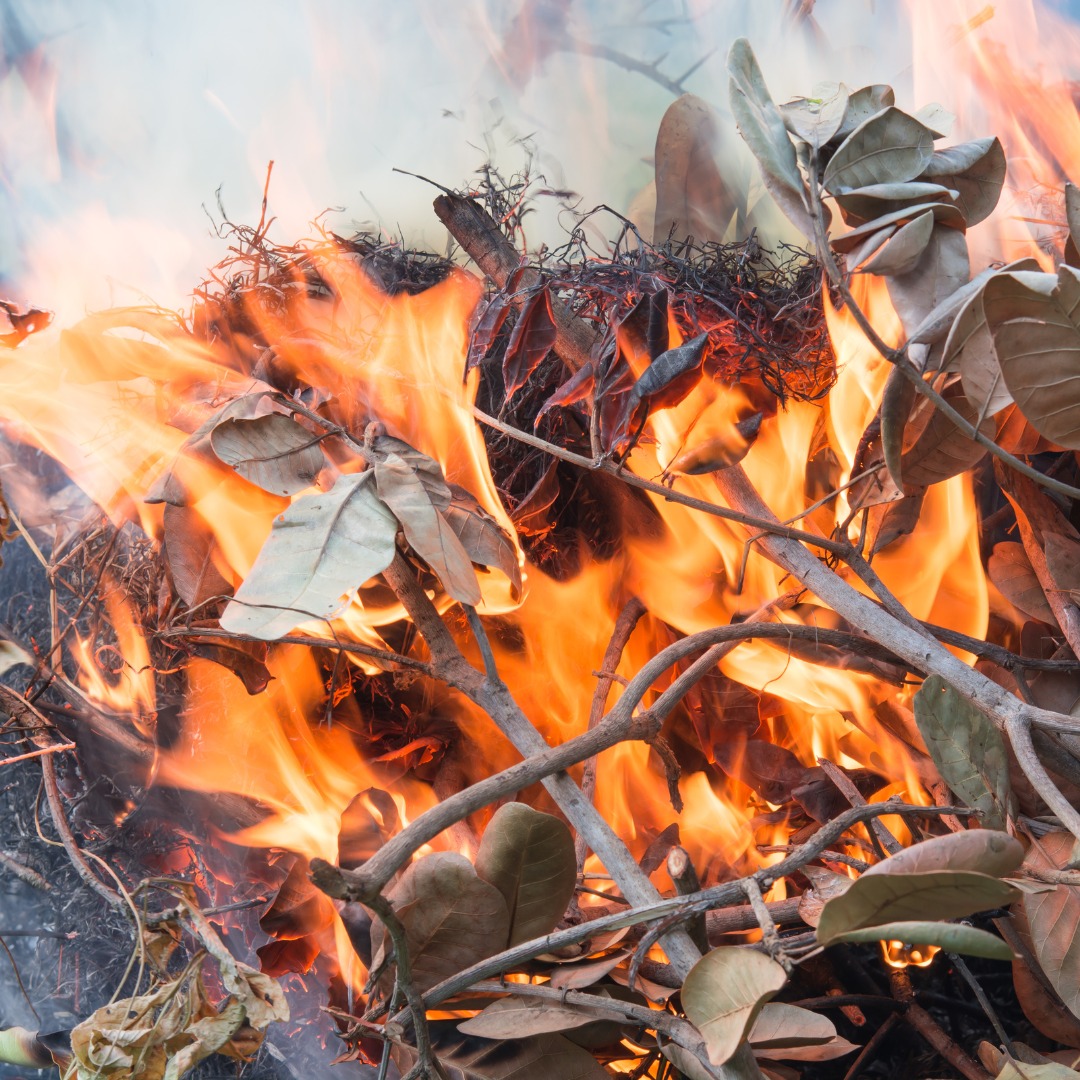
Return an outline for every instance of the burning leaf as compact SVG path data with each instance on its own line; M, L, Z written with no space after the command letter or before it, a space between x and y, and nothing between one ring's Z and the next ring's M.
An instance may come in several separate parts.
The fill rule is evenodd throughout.
M268 641L283 635L308 618L330 618L344 606L345 594L384 570L394 558L397 521L376 494L373 472L340 476L329 491L302 496L275 520L270 534L253 567L220 619L223 628L231 632L246 633Z
M817 89L813 98L798 98L779 106L779 110L789 131L815 149L819 149L836 136L848 110L849 93L846 87L841 83L828 85Z
M311 486L326 462L317 437L290 417L275 413L252 419L229 419L216 426L211 433L211 446L218 458L235 469L240 476L273 494L294 495Z
M196 608L215 597L232 594L233 587L218 568L214 556L221 558L219 546L213 532L198 512L190 507L166 503L163 515L163 551L176 592L189 608Z
M962 832L945 834L904 848L896 854L870 867L862 876L899 873L919 873L943 870L968 870L999 877L1007 876L1019 868L1024 858L1024 848L1016 839L1003 832L991 829L969 829Z
M829 901L823 909L817 929L818 942L824 945L830 944L851 931L898 922L923 921L930 917L943 920L961 918L987 909L1006 906L1020 895L1014 887L996 878L969 871L939 871L913 874L883 874L861 877L841 896Z
M1006 599L1029 617L1051 625L1055 625L1055 618L1038 579L1029 561L1023 545L1017 542L1005 541L996 544L988 562L988 573L991 580Z
M267 648L264 643L244 641L226 638L200 638L191 641L189 647L194 655L220 665L233 672L242 682L247 692L252 695L262 693L273 678L266 664Z
M872 84L850 93L842 121L832 141L845 140L860 124L895 104L894 90L886 84Z
M1080 351L1080 272L1063 264L1059 269L1056 284L1052 275L1021 272L999 273L985 286L984 309L1006 386L1022 413L1037 431L1059 445L1074 449L1080 448L1080 380L1076 379L1077 361Z
M436 575L449 595L465 604L476 605L482 598L470 557L442 511L450 507L450 488L442 485L445 491L433 489L410 463L394 452L373 467L379 495L398 520L411 547L427 564Z
M434 1055L450 1080L554 1080L606 1080L607 1074L590 1053L557 1033L496 1041L459 1034L454 1022L437 1021L429 1024ZM403 1076L417 1063L414 1047L396 1043L392 1050L392 1059Z
M457 1026L460 1033L490 1039L515 1039L574 1029L609 1017L582 1006L563 1005L559 1001L529 997L516 997L511 995L494 1002L477 1015Z
M964 216L969 227L981 222L991 214L998 203L1006 175L1006 156L1000 140L995 137L975 140L944 149L935 151L923 172L922 177L958 190L956 201Z
M669 329L669 294L665 287L653 292L644 292L631 309L616 325L616 337L619 349L626 359L652 360L668 350L670 344Z
M992 959L1011 961L1014 957L1012 951L1002 939L986 931L959 923L915 921L898 921L845 932L830 938L830 943L864 943L878 941L900 941L910 945L935 946L950 952Z
M844 213L845 220L853 219L858 223L869 222L888 214L907 210L920 204L946 203L954 199L957 192L939 184L912 181L914 182L876 184L850 190L836 195L836 201Z
M865 120L842 143L830 160L821 179L825 187L832 194L877 184L911 181L923 172L933 156L933 135L924 125L899 109L891 106Z
M653 245L659 246L672 241L678 243L691 236L699 243L720 242L736 209L716 159L719 139L715 113L711 106L701 98L691 94L684 94L668 107L661 121L655 145L655 170L656 204L652 236Z
M763 953L730 946L712 950L696 963L686 977L682 991L682 1003L687 1016L705 1038L710 1062L719 1066L730 1059L743 1041L763 1007L787 982L787 975L782 966Z
M915 267L929 243L934 227L934 216L932 210L927 210L903 226L868 260L861 267L862 272L880 275L897 275L909 273Z
M924 398L919 404L924 411L931 411L925 426L901 457L901 466L905 489L928 487L970 469L982 459L987 451L967 435L929 401ZM944 388L942 395L951 406L974 426L978 420L977 412L963 394L962 388L958 382ZM995 426L991 419L985 417L977 429L988 437L993 437ZM918 406L915 412L916 422L919 415Z
M469 348L466 365L466 374L481 363L493 344L512 309L511 301L506 292L500 292L490 299L474 329Z
M537 811L521 803L507 803L495 813L484 832L476 859L476 873L500 891L510 915L508 947L547 933L557 925L573 896L577 873L573 839L568 826L558 818Z
M45 329L50 326L53 320L53 314L46 310L31 307L25 310L10 301L0 300L0 345L9 348L15 348L31 334Z
M683 453L671 463L668 470L686 475L699 475L730 467L744 458L756 439L764 416L759 412L750 417L731 425L729 430L702 443Z
M908 274L890 276L886 279L890 298L901 320L905 333L909 334L917 330L930 313L954 292L968 282L970 270L968 250L964 233L937 220L930 241L915 267Z
M793 790L806 782L811 772L789 749L761 740L749 740L744 743L717 744L714 748L716 760L727 775L748 785L762 798L773 804L782 804L791 800Z
M505 399L509 401L550 352L554 345L558 334L549 291L545 286L533 294L520 310L504 354L503 363L503 375L505 387Z
M1002 736L981 711L970 704L935 674L926 679L913 701L916 722L934 762L946 783L964 804L983 813L982 821L988 828L1003 829L1007 818L1016 815L1008 775L1008 758Z
M742 136L757 160L765 186L784 213L808 237L814 236L814 223L808 211L805 184L799 170L794 146L789 137L781 114L770 96L752 48L746 39L740 37L732 45L728 57L730 107Z
M664 351L652 361L635 383L630 393L631 413L639 402L645 402L652 408L665 408L677 405L696 384L708 341L708 335L703 333L680 346Z
M1022 908L1027 920L1032 947L1042 969L1060 998L1073 1015L1080 1017L1080 888L1061 884L1048 891L1022 895ZM1067 832L1056 832L1044 836L1030 851L1029 858L1034 865L1046 869L1056 869L1071 862L1072 838Z
M543 416L553 408L567 406L586 399L593 394L595 383L595 369L591 361L584 365L554 392L544 403L538 413L534 426L538 425Z
M825 904L834 897L842 895L854 884L852 878L821 867L807 866L801 870L813 886L801 894L799 902L799 916L809 925L816 928L820 920L820 916Z
M494 517L488 513L470 493L456 485L451 485L452 499L443 515L473 563L500 570L510 581L512 599L521 598L522 582L519 550L513 540Z
M510 916L502 892L478 876L470 861L455 852L440 852L424 856L409 865L388 895L405 930L414 983L418 991L424 992L450 976L504 948L510 926ZM380 935L384 949L390 943L380 922L372 936ZM377 947L374 964L379 964Z

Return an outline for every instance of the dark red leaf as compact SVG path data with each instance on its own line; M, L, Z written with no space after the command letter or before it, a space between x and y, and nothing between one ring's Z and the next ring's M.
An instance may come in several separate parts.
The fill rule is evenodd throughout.
M283 940L274 940L257 949L261 971L274 979L291 973L306 974L312 967L320 952L320 947L311 935L295 939Z
M758 740L748 740L745 744L725 743L715 746L716 761L727 775L746 784L765 800L774 804L782 804L791 800L793 790L808 781L810 771L791 751L774 744Z
M506 400L509 400L548 355L555 343L557 331L549 293L545 287L533 295L522 308L509 340L503 362L503 372Z
M307 860L301 857L297 857L269 908L260 918L260 929L277 938L285 940L297 939L329 926L333 920L334 910L329 899L312 884L308 877L309 867Z
M489 351L512 308L509 298L505 293L500 293L491 298L477 323L470 342L466 366L466 374L480 364Z
M570 405L586 398L593 392L595 384L595 370L591 360L577 371L550 396L540 410L534 423L534 427L538 425L542 417L552 408Z
M631 395L639 401L645 402L653 409L671 407L681 401L693 388L700 377L700 370L709 336L703 333L680 346L666 351L655 358L634 385Z
M550 458L544 472L511 514L511 520L520 535L543 535L550 531L554 524L553 519L547 512L559 495L560 486L557 468L559 460Z
M248 693L254 695L263 692L273 678L266 664L268 649L265 642L248 642L227 638L194 640L190 648L194 655L218 664L232 671L243 683Z

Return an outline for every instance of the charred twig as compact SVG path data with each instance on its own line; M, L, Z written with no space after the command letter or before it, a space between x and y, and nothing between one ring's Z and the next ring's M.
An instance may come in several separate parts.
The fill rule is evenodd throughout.
M990 1074L952 1039L929 1013L918 1004L907 971L895 970L889 972L890 988L894 997L905 1006L902 1016L947 1062L968 1080L991 1080Z
M674 846L668 854L666 862L667 869L678 895L685 896L699 892L701 888L700 879L687 851L680 846ZM696 917L687 923L688 932L703 953L709 949L706 918L703 913L700 917Z
M603 658L597 684L592 701L587 729L593 729L600 721L605 711L610 690L615 678L615 673L624 649L640 619L646 614L646 608L637 597L631 597L624 606L617 619L608 645ZM585 761L581 785L583 796L591 802L595 797L597 759L595 755ZM574 839L579 874L584 864L586 849L584 838L579 835Z
M491 217L476 200L453 194L443 194L434 201L435 214L486 276L500 288L505 288L512 275L521 268L521 257ZM572 372L577 371L590 361L596 335L585 323L575 318L559 300L552 297L552 312L561 337L556 350ZM536 269L526 268L521 275L521 301L543 281Z
M867 805L866 800L848 775L831 761L825 758L818 758L818 764L827 776L852 806ZM886 852L890 855L896 855L903 847L879 819L875 819L870 822L871 835L877 845L883 850L878 853L883 857Z
M9 871L20 880L29 885L40 890L47 891L52 888L48 881L39 873L4 851L0 851L0 866Z

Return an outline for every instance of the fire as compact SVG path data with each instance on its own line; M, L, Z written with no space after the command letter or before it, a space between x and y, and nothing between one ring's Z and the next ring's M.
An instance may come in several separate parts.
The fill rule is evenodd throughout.
M202 342L170 313L119 311L42 333L0 361L5 388L0 414L11 431L49 453L113 521L161 538L165 514L180 512L224 587L246 577L276 517L290 502L244 482L207 455L185 454L202 425L237 394L264 395L252 409L270 410L269 386L288 382L308 389L293 401L320 408L357 440L373 420L440 463L449 482L465 488L513 536L473 413L480 373L462 377L480 284L460 270L424 291L387 295L347 253L326 242L311 247L292 281L246 290L230 314L203 307ZM553 744L584 731L611 630L627 599L636 595L648 611L623 652L616 675L626 680L672 639L759 613L795 585L733 525L652 494L657 527L649 534L626 535L617 555L589 560L567 581L528 566L525 597L514 598L502 574L481 574L482 615L501 619L494 647L499 670L527 715ZM201 659L187 662L181 735L160 753L154 780L178 788L243 796L263 809L260 822L226 837L234 845L337 861L341 814L361 790L388 789L404 822L435 804L433 787L364 751L374 720L357 704L347 722L328 722L326 678L306 647L272 647L269 688L252 697L229 671ZM1050 12L1023 4L997 6L991 19L977 19L984 8L958 0L949 7L959 35L940 36L941 4L912 3L919 87L943 74L972 82L982 109L960 117L960 127L999 132L1007 145L1014 198L984 227L999 258L1032 253L1032 236L1018 233L1016 222L1042 227L1016 209L1067 177L1080 178L1080 124L1068 85L1029 70L1008 49L1033 24L1053 47L1039 55L1048 67L1075 50L1077 33ZM826 307L838 378L826 405L795 403L764 418L742 466L778 516L825 537L851 517L844 491L809 513L812 467L826 448L837 464L828 479L839 489L852 479L859 439L878 406L888 369L845 312ZM875 751L875 704L906 704L910 694L868 673L818 664L774 643L750 640L720 663L722 673L781 706L762 716L760 734L812 766L820 756L885 773L885 790L928 801L912 769ZM638 855L667 824L680 822L683 844L706 879L766 859L755 847L787 840L754 820L772 808L719 770L711 745L681 784L686 807L679 816L668 801L663 766L649 746L635 742L607 751L598 761L597 806ZM930 488L915 530L876 555L874 568L914 616L982 637L989 612L971 481L962 475ZM680 454L711 439L723 439L756 408L753 387L703 380L677 407L655 413L629 464L641 476L662 477ZM105 604L122 663L104 665L87 638L74 648L89 698L122 713L149 739L155 705L154 671L138 615L109 592ZM519 757L474 706L448 691L437 704L458 733L451 762L467 783L507 766ZM326 641L377 645L404 613L393 599L362 588L333 623L303 622L296 632ZM858 278L855 297L889 342L903 335L881 281ZM837 616L808 594L760 617L832 628ZM716 481L707 474L677 476L678 492L717 502ZM184 496L180 507L146 500L169 473ZM332 454L315 486L327 489L347 463ZM334 933L343 965L353 964L339 925ZM692 334L671 317L672 346ZM718 738L733 738L727 716L718 716ZM908 964L933 954L906 946ZM246 320L248 335L225 333Z

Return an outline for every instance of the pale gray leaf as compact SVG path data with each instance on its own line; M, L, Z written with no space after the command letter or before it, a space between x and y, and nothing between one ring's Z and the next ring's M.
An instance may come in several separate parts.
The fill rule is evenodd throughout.
M935 138L944 138L949 134L956 120L956 115L948 110L938 103L933 102L919 108L913 115L931 131Z
M785 985L788 979L784 968L765 954L732 946L726 946L711 950L691 970L685 979L682 991L682 1003L687 1016L704 1037L711 1063L720 1065L732 1057L756 1019L763 1005Z
M1071 449L1080 449L1080 272L1062 264L1052 291L1046 292L1053 275L1026 273L997 274L985 287L983 305L986 321L991 333L1005 385L1025 417L1036 430L1053 442Z
M823 1015L789 1004L770 1002L762 1008L748 1036L750 1043L755 1050L777 1049L810 1044L828 1042L837 1035L834 1023Z
M259 487L276 495L295 495L312 485L325 464L325 457L319 445L320 439L290 417L275 413L251 419L230 418L220 423L212 431L210 437L212 449L220 460L234 468L240 476Z
M1001 142L994 136L964 143L934 152L921 177L958 190L957 204L963 213L969 227L979 223L992 213L1000 197L1006 174L1006 158Z
M979 417L992 416L1013 402L1002 377L992 336L985 319L981 289L970 297L957 316L946 341L943 363L945 369L959 369L965 394Z
M848 99L848 89L840 82L823 88L812 98L798 98L778 106L788 131L816 149L820 149L836 135L847 111Z
M848 270L855 271L861 269L864 263L874 255L897 231L897 225L888 225L867 235L861 244L856 246L848 255L846 262Z
M908 274L891 276L886 279L890 298L900 318L906 334L911 334L938 305L969 280L969 259L966 239L963 233L937 222L929 242L916 266Z
M834 199L844 212L846 220L849 216L863 222L872 221L891 213L905 210L918 205L939 202L947 203L956 198L958 193L953 189L934 183L911 181L912 182L875 184L837 194Z
M521 597L522 583L519 550L511 537L493 516L487 512L471 494L456 485L451 485L452 499L443 514L474 564L500 570L510 580L512 597L515 601Z
M448 594L462 603L475 606L482 598L471 560L456 533L436 503L423 477L409 461L394 452L373 466L379 496L398 520L411 547L437 576Z
M1010 785L1008 757L1001 734L984 714L969 703L936 674L925 679L913 702L916 722L933 760L947 785L965 805L983 812L982 822L990 828L1004 829L1007 819L1016 814Z
M964 229L964 221L961 213L954 205L947 203L922 203L892 212L857 227L844 234L830 239L830 246L840 253L849 253L861 245L867 237L888 226L901 225L910 221L927 211L932 211L935 222L959 230Z
M303 495L275 519L271 532L248 576L222 615L221 624L225 630L271 640L288 633L298 624L312 618L330 618L344 607L346 594L386 568L394 557L397 521L376 494L373 474L369 471L340 477L329 491Z
M879 275L894 275L907 274L916 267L930 240L934 227L934 217L932 211L927 210L899 229L872 258L867 261L862 268L863 272Z
M895 104L895 96L892 88L884 84L871 84L850 93L842 122L834 137L834 141L841 141L868 119Z
M970 870L993 876L1004 877L1016 871L1023 862L1025 852L1022 844L1005 832L984 828L970 828L962 832L950 833L914 844L875 864L863 872L863 876L898 873L914 873L944 870Z
M862 876L841 896L829 901L823 909L816 932L820 945L830 944L849 932L890 923L963 918L984 910L1006 906L1021 897L1017 889L1000 879L971 871L938 871L922 873Z
M925 169L933 154L933 135L923 124L895 107L889 107L865 121L851 133L834 154L823 175L823 185L832 193L879 184L913 180Z
M813 220L808 210L805 184L799 171L795 151L781 115L770 95L750 44L745 38L739 38L732 45L728 58L730 107L742 136L757 160L766 188L789 219L807 238L814 235Z

